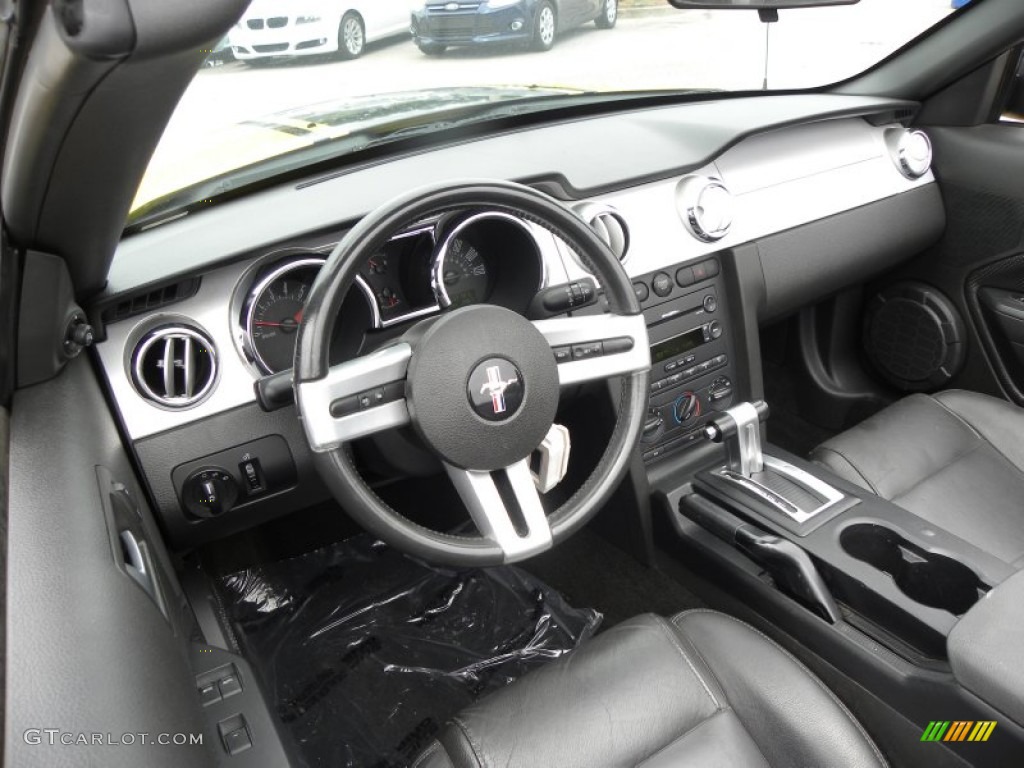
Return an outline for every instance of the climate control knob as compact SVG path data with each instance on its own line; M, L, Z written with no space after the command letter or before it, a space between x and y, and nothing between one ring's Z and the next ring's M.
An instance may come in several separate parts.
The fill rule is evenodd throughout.
M687 424L701 415L701 406L699 398L694 392L688 391L679 396L673 403L673 416L676 422L681 425Z
M642 442L647 443L654 442L663 430L664 421L660 411L650 408L648 412L641 436Z
M711 407L715 410L723 410L732 403L735 388L731 380L727 377L723 376L713 381L708 390L708 400Z

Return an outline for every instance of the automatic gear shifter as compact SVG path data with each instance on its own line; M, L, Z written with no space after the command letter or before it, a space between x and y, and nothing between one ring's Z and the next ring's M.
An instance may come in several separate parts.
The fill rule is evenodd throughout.
M763 461L760 422L768 417L769 411L767 404L761 400L754 403L743 402L725 411L708 422L704 429L705 436L714 442L725 442L727 449L730 469L748 478L763 471L764 465Z
M762 453L761 421L767 418L769 410L766 402L740 403L715 417L705 426L704 433L709 440L725 444L728 456L728 466L714 470L709 474L743 497L749 507L761 511L767 509L783 514L800 525L844 500L844 494L813 475L787 462Z

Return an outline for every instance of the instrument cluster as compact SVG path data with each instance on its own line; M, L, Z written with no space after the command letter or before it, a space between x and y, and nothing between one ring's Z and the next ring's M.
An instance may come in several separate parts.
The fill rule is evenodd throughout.
M382 250L367 260L343 305L332 338L332 363L358 356L371 336L430 315L478 303L494 303L523 313L545 279L542 242L552 234L532 223L501 211L463 211L411 227L393 236ZM309 293L327 257L321 252L295 252L266 259L243 280L235 294L244 298L232 304L240 327L243 354L263 374L271 374L292 368L297 333Z

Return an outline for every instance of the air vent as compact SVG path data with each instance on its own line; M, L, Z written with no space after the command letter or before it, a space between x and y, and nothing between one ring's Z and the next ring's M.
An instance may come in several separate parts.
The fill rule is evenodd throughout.
M624 218L619 212L610 206L597 203L583 203L575 207L576 212L595 232L616 256L620 262L624 262L628 254L629 246L629 230Z
M151 290L125 299L112 306L103 310L102 319L107 324L121 320L175 303L191 297L197 293L200 283L200 278L192 278L183 281Z
M186 326L169 326L157 329L147 334L136 347L132 359L133 381L138 392L147 399L164 407L177 409L190 407L198 403L210 393L215 382L217 371L217 362L215 348L209 339L197 330Z
M677 208L685 226L694 237L703 242L713 242L721 239L727 235L732 225L734 205L732 195L719 178L694 175L684 177L677 186L676 193Z
M932 146L928 136L921 130L908 130L901 128L889 128L885 134L885 140L892 160L902 175L911 180L920 178L930 170L932 158Z

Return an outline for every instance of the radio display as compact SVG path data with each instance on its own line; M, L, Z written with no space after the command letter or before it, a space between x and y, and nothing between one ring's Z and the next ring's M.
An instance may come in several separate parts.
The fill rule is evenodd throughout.
M651 347L651 359L653 364L692 350L704 343L704 335L703 328L699 327L692 330L658 343Z

